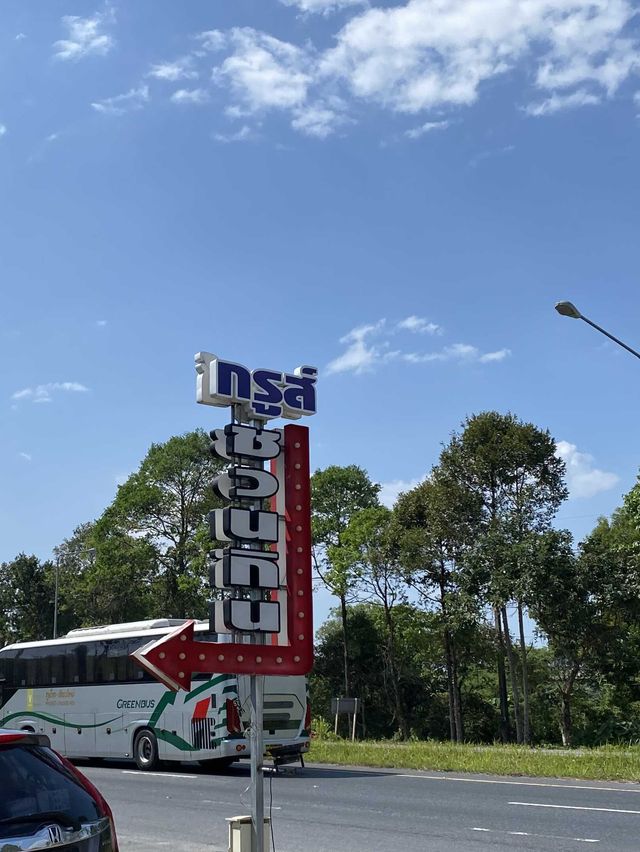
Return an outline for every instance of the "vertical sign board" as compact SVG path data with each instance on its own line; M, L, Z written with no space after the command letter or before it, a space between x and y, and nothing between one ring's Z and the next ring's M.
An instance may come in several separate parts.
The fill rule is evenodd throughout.
M262 782L263 739L262 734L263 675L305 675L312 669L313 655L309 438L308 428L292 423L281 429L268 429L266 423L277 418L296 420L315 413L317 368L302 366L290 373L261 369L251 371L240 365L203 352L196 354L197 402L232 409L232 422L211 432L213 454L228 463L227 469L211 484L216 494L229 504L209 514L211 538L224 546L216 550L210 572L211 586L225 592L223 599L211 602L210 621L214 632L231 634L230 643L196 642L192 620L135 653L136 660L169 688L190 690L193 672L246 674L251 676L251 698L252 850L262 850L264 804Z
M135 654L138 662L170 688L190 690L192 672L276 675L305 675L312 669L313 657L309 443L308 428L292 423L279 430L265 428L267 421L277 417L296 419L316 412L316 369L305 365L290 374L267 370L250 371L241 365L221 360L208 353L197 353L196 360L198 402L209 405L233 407L237 421L211 432L213 453L229 462L229 468L211 484L217 493L232 504L210 514L211 537L226 544L216 554L211 570L212 585L227 592L226 599L212 603L212 628L219 633L231 633L233 641L219 644L194 641L194 621L188 622ZM262 508L270 498L272 511ZM270 472L262 468L263 462L270 462ZM270 644L263 644L267 635L271 636Z

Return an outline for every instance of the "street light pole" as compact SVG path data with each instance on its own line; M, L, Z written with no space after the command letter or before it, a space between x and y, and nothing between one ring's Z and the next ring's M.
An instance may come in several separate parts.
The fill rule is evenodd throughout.
M635 350L598 325L594 322L582 314L571 302L564 301L558 302L555 306L556 311L560 314L568 317L582 320L610 339L635 356L640 359L640 354Z
M59 571L59 556L56 556L55 565L55 580L54 603L54 610L53 633L53 639L57 639L57 625L58 603L58 593Z

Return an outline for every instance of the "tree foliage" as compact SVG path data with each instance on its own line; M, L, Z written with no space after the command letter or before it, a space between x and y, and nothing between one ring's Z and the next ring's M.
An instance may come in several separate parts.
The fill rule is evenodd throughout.
M340 604L318 633L316 670L310 680L315 712L330 720L331 699L346 694L363 699L365 713L358 735L382 737L428 737L485 742L510 736L513 722L521 742L597 745L605 742L640 741L640 480L610 519L601 519L577 548L568 532L554 528L554 515L565 496L564 468L549 432L509 414L486 412L468 418L443 449L438 463L423 482L400 496L392 510L379 504L379 488L362 468L331 466L312 477L314 561L317 576ZM164 616L206 616L208 596L207 557L211 547L206 514L217 504L210 484L221 466L209 455L209 439L198 430L153 446L98 520L80 524L54 551L53 561L22 553L0 565L0 643L50 637L53 633L55 582L58 577L58 634L76 627ZM524 632L535 624L536 641Z
M15 641L33 641L52 637L53 627L55 568L52 562L41 562L36 556L21 553L11 561L0 564L0 610L2 617L0 624L0 638L3 645Z
M367 472L354 464L346 467L332 466L315 472L311 478L313 555L315 572L317 576L331 593L339 598L343 640L343 679L345 695L349 696L352 690L350 677L349 642L347 607L355 580L347 561L335 561L341 545L340 538L355 513L377 505L380 486L370 481Z
M202 535L208 512L218 504L210 485L222 466L209 452L209 439L204 431L198 430L172 439L163 444L153 444L138 469L119 488L115 499L96 524L96 535L105 548L108 542L117 554L124 550L134 553L139 564L152 554L156 569L153 593L154 604L167 617L183 617L187 615L202 615L206 579L205 560L206 550L212 548L207 535Z

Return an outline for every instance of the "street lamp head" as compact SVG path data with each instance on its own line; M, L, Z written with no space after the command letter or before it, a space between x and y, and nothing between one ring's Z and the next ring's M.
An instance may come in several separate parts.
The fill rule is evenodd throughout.
M563 302L558 302L555 306L556 311L561 315L569 317L578 319L582 319L582 315L572 302L565 301L561 301Z

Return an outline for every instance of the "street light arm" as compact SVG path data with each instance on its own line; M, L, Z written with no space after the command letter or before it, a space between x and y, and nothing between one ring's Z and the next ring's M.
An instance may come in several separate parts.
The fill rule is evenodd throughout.
M581 319L606 336L636 357L640 359L640 353L639 353L629 346L583 315L579 315Z

